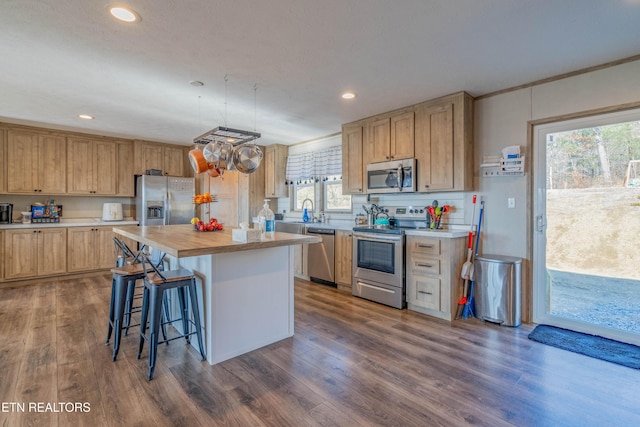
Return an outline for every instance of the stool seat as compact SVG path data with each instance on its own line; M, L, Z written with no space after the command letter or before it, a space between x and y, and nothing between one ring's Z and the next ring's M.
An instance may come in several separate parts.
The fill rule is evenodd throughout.
M125 275L143 275L144 271L142 265L143 264L134 264L132 265L125 265L118 267L112 268L111 271L112 274ZM151 267L147 267L147 271L151 271Z
M190 280L195 276L192 271L185 269L179 269L177 270L171 270L160 274L155 272L148 274L147 279L148 282L153 285L161 285L167 283L179 281ZM150 269L147 271L151 271Z

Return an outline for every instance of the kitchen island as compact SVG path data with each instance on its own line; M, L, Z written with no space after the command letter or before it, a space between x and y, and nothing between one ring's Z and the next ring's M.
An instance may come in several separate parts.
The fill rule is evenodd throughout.
M294 332L294 289L293 250L295 245L321 242L318 237L276 232L273 239L249 243L233 242L231 230L211 232L197 232L192 225L171 225L167 226L136 226L114 227L113 232L166 253L170 269L185 268L192 270L198 279L200 309L204 331L207 360L210 364L215 364L291 336ZM192 344L197 346L196 340L192 340Z

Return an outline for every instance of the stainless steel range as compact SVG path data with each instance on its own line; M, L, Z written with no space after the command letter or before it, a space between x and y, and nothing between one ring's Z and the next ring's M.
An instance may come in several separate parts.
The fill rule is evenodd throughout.
M390 217L390 226L359 226L353 228L353 248L352 291L353 295L401 309L405 306L404 229L427 228L425 207L402 206L404 207L385 207L382 211Z

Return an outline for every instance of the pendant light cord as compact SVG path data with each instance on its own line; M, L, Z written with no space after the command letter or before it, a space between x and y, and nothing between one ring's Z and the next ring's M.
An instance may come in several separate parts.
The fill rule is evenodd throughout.
M224 123L225 127L227 127L227 89L228 75L225 74L224 78L225 82L225 100L224 104L225 108L225 112Z
M257 115L257 84L254 84L254 133L257 129L256 127Z

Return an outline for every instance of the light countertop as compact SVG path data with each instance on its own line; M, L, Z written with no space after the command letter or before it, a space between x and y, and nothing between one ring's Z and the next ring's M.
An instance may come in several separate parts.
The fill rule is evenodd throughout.
M137 225L139 223L131 218L127 218L121 221L104 221L100 218L85 218L69 219L61 218L59 223L22 223L0 224L0 229L13 229L36 228L49 228L72 227L101 226Z
M405 236L419 236L426 237L451 238L468 237L469 226L454 226L447 226L447 228L438 230L432 230L424 228L418 229L405 229ZM334 224L330 222L328 223L315 223L309 222L305 223L298 221L291 221L283 220L277 222L299 224L306 228L321 228L348 231L352 231L356 225L352 224L338 223Z
M255 242L243 243L233 241L231 229L226 229L222 231L208 232L195 231L194 226L189 224L183 225L155 226L118 226L113 228L115 233L150 246L177 258L181 258L202 255L235 252L283 246L313 243L320 243L321 239L317 237L279 232L274 232L274 238Z
M442 230L418 229L409 229L405 231L405 235L408 236L429 237L442 238L453 238L468 237L469 230L444 229Z

